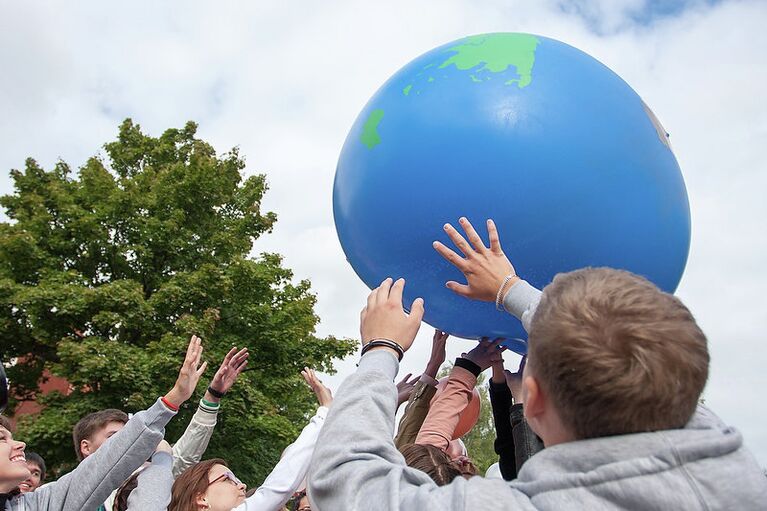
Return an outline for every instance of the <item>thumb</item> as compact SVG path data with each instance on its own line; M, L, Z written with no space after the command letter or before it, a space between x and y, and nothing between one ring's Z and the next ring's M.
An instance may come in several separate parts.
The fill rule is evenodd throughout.
M409 316L410 320L416 323L421 323L424 313L424 300L421 298L416 298L413 303L411 307Z
M455 293L461 296L468 297L470 292L470 288L468 285L460 284L454 281L449 281L446 283L446 287Z

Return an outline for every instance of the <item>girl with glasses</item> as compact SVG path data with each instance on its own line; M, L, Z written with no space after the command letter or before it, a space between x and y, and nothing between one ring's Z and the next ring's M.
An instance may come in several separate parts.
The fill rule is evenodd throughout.
M140 474L137 487L130 495L129 510L154 511L164 511L164 507L157 502L167 501L167 494L170 493L170 502L166 511L279 511L302 484L305 478L317 438L332 400L332 393L317 377L313 370L305 368L302 375L317 397L320 407L294 443L285 450L281 459L260 487L250 496L246 496L246 487L229 468L224 459L211 459L198 463L187 470L176 479L171 489L167 485L159 489L157 482L166 479Z

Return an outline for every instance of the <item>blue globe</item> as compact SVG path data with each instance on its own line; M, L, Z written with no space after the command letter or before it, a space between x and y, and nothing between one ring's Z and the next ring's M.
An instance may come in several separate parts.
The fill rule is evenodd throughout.
M434 239L451 245L441 226L466 215L488 243L484 220L493 217L499 229L502 245L521 276L541 289L558 273L589 266L623 268L644 276L669 293L676 289L686 264L690 237L690 214L685 185L665 130L635 91L610 69L580 50L551 38L519 33L495 33L464 38L439 47L413 60L387 81L367 103L349 132L338 161L333 194L334 216L338 235L349 262L362 280L372 289L388 276L406 278L405 297L408 305L416 296L425 298L426 323L462 338L503 337L514 350L524 354L526 334L517 319L496 310L494 304L467 300L444 287L447 280L464 281L462 274L433 251Z

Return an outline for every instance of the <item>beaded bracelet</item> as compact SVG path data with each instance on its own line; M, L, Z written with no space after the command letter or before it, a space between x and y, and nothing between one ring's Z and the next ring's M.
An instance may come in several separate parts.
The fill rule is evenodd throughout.
M401 361L404 355L404 350L401 345L389 339L376 339L371 341L364 345L361 351L361 356L365 355L369 350L375 347L387 347L396 351L397 352L399 361Z
M502 293L505 287L511 279L517 276L514 272L505 277L502 283L499 288L497 293L495 305L496 305L496 310L501 311L501 305L503 297Z

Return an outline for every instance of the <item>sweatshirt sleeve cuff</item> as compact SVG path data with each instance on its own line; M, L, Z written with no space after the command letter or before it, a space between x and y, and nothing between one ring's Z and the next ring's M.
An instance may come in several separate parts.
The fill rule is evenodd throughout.
M536 288L524 280L520 280L510 287L504 298L503 303L505 310L519 319L522 320L522 315L536 305L540 299L541 291Z
M389 379L393 381L399 369L399 362L394 354L384 350L371 350L361 357L358 367L357 372L358 373L383 372Z
M324 406L319 406L314 416L323 420L325 419L329 410L328 407Z
M176 414L177 412L169 408L163 403L161 398L158 398L154 404L143 412L145 424L149 426L156 424L161 424L163 428Z

